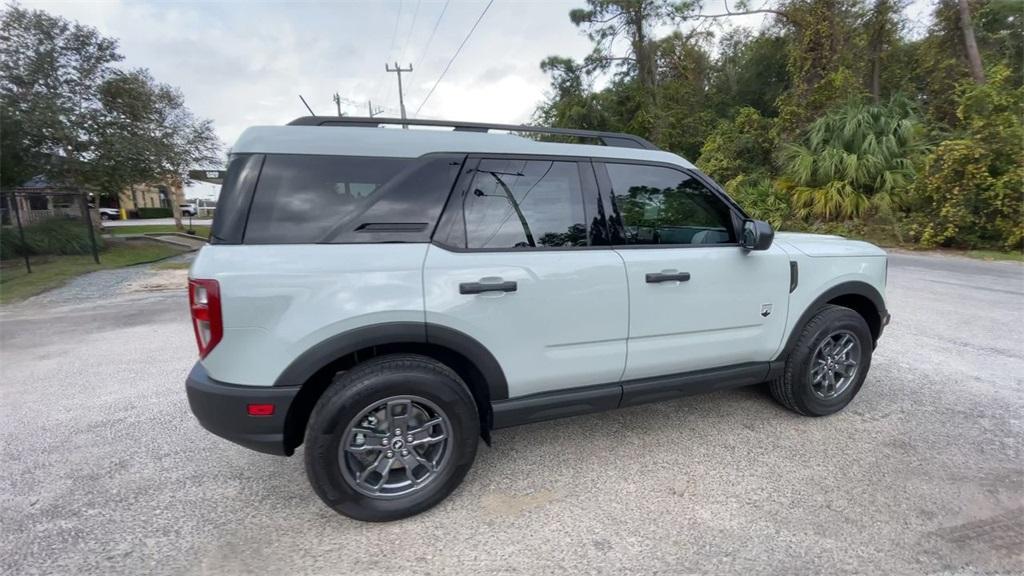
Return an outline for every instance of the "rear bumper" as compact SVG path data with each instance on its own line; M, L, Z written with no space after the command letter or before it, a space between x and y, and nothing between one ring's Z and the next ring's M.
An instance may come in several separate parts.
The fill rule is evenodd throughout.
M292 450L286 447L284 440L285 424L290 406L299 389L298 387L265 387L243 386L221 383L211 379L202 365L197 362L187 378L186 390L191 410L203 427L221 437L256 451L278 455L291 455ZM247 411L248 404L274 404L274 414L269 416L250 416Z

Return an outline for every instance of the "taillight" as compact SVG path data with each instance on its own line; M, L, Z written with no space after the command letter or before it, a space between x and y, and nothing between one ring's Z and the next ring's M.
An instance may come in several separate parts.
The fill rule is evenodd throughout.
M189 297L192 320L200 357L204 358L221 340L223 332L219 286L217 280L189 279Z

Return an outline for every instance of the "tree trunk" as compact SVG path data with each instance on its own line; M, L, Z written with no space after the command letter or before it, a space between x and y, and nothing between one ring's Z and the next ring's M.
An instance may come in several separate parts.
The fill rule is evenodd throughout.
M881 59L890 12L890 5L889 0L877 0L873 9L871 32L869 43L869 48L871 63L870 91L875 104L879 104L881 99L881 83L880 79Z
M180 232L184 231L184 226L182 222L182 214L181 209L176 200L172 202L172 213L176 229Z
M977 84L984 84L986 81L984 70L975 37L973 28L968 0L958 0L960 20L960 24L963 32L966 51L969 69L972 77Z

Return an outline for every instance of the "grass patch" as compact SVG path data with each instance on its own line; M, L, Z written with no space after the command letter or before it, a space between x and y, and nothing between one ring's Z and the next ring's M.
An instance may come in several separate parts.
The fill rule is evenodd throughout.
M191 262L171 261L165 262L159 262L154 264L153 268L160 270L170 270L187 269L191 267Z
M114 236L125 235L150 234L157 234L176 233L180 231L173 225L154 225L150 226L144 225L130 226L106 227L103 231ZM192 228L200 238L208 238L210 233L210 226L206 225L201 226L197 225Z
M0 304L6 304L22 300L62 285L73 278L86 273L106 269L117 268L150 261L183 253L180 249L169 245L150 241L123 241L111 240L106 249L100 252L101 265L94 264L91 255L31 257L32 273L28 274L25 269L23 260L18 259L4 261L0 271Z
M992 250L969 250L964 253L965 256L973 258L991 261L994 260L998 260L1024 262L1024 255L1020 252L1004 252Z

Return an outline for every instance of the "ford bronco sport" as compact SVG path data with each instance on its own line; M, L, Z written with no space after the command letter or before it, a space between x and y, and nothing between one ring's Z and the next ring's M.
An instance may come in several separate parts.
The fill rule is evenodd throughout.
M440 502L461 482L474 460L479 436L488 442L496 428L663 400L699 392L767 382L776 401L808 417L829 415L847 406L865 381L874 347L889 319L883 295L887 271L886 253L872 245L835 236L775 233L767 223L750 219L716 184L687 161L633 135L517 126L305 116L286 126L249 128L233 146L208 245L200 251L190 271L190 306L200 357L186 380L190 407L202 425L217 435L260 452L289 456L302 443L310 485L328 507L358 520L383 521L416 514ZM415 129L384 128L404 122Z

